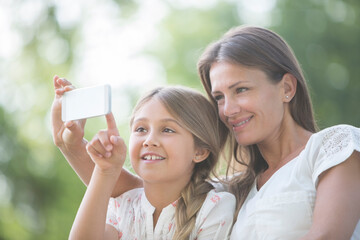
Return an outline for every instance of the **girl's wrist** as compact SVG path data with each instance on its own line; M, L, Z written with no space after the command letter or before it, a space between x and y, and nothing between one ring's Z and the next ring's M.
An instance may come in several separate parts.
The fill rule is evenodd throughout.
M93 174L94 176L95 174L99 177L110 180L114 180L115 183L119 177L122 170L122 167L118 168L117 167L113 167L108 169L102 169L95 164L95 166Z

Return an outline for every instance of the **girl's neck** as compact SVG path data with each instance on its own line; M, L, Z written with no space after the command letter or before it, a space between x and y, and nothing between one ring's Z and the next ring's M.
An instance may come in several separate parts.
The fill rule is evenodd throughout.
M154 228L155 228L157 221L161 213L164 208L178 200L180 198L181 192L185 187L187 184L187 182L182 184L174 183L152 183L144 182L144 189L146 196L146 197L152 206L155 207L155 211L153 215L153 223Z
M153 206L157 209L161 209L176 201L180 196L180 194L183 188L176 188L176 186L171 186L167 187L166 184L162 186L158 184L148 184L144 183L144 189L146 196L148 200L151 204Z

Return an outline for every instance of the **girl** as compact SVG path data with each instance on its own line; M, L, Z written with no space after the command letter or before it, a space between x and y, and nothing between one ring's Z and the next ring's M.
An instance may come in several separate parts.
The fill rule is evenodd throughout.
M129 149L131 162L135 172L143 179L143 188L136 188L127 192L116 198L110 198L113 189L122 169L126 153L126 146L117 131L114 118L111 114L107 116L108 129L99 132L87 145L87 152L95 164L94 170L90 182L75 219L70 235L70 239L220 239L227 239L233 222L233 216L235 208L235 197L229 193L221 192L215 192L208 180L217 162L220 149L224 143L218 137L218 123L215 110L205 97L193 90L177 87L168 87L153 90L139 101L135 108L130 122L131 130Z

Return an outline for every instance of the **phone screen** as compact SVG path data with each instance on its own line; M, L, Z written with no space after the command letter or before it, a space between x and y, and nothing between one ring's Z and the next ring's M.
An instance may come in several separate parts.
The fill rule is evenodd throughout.
M64 93L62 100L62 121L68 121L73 120L84 119L103 115L107 114L111 112L111 89L110 85L101 85L99 86L84 88L77 89Z

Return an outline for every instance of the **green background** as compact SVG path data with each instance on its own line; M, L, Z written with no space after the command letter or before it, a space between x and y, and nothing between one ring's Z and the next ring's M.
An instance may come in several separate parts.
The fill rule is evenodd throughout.
M84 186L69 166L53 143L51 135L50 118L50 109L54 94L51 80L55 74L67 77L76 66L77 60L74 53L74 46L82 42L78 35L85 18L67 27L59 24L56 1L5 1L0 4L0 8L11 5L11 9L20 9L26 4L36 6L40 4L44 10L32 25L21 24L18 20L20 13L15 11L10 27L16 31L25 44L11 57L0 56L0 239L67 239L75 215L85 190ZM203 49L211 42L217 39L230 28L242 24L254 24L270 28L280 34L292 47L301 64L309 84L318 123L321 128L343 123L360 126L360 66L360 1L354 0L343 1L335 0L305 0L299 1L287 0L259 1L259 4L272 2L272 7L266 12L257 11L245 6L247 1L212 1L204 7L190 3L181 5L174 1L159 0L170 12L155 26L159 33L157 37L151 39L141 53L156 59L165 70L167 84L179 84L193 87L203 91L196 71L196 62ZM116 18L123 26L139 18L141 1L123 0L94 1L92 12L96 12L101 5L108 4L117 9ZM40 37L50 33L66 42L69 53L61 63L49 62L40 50L49 44ZM102 118L88 120L85 137L89 138L106 124ZM138 88L130 86L121 92L127 100L127 109L131 109L140 92ZM124 121L119 124L120 131L127 140L128 134L128 124ZM4 40L9 37L0 32L0 38ZM141 32L145 29L134 29Z

